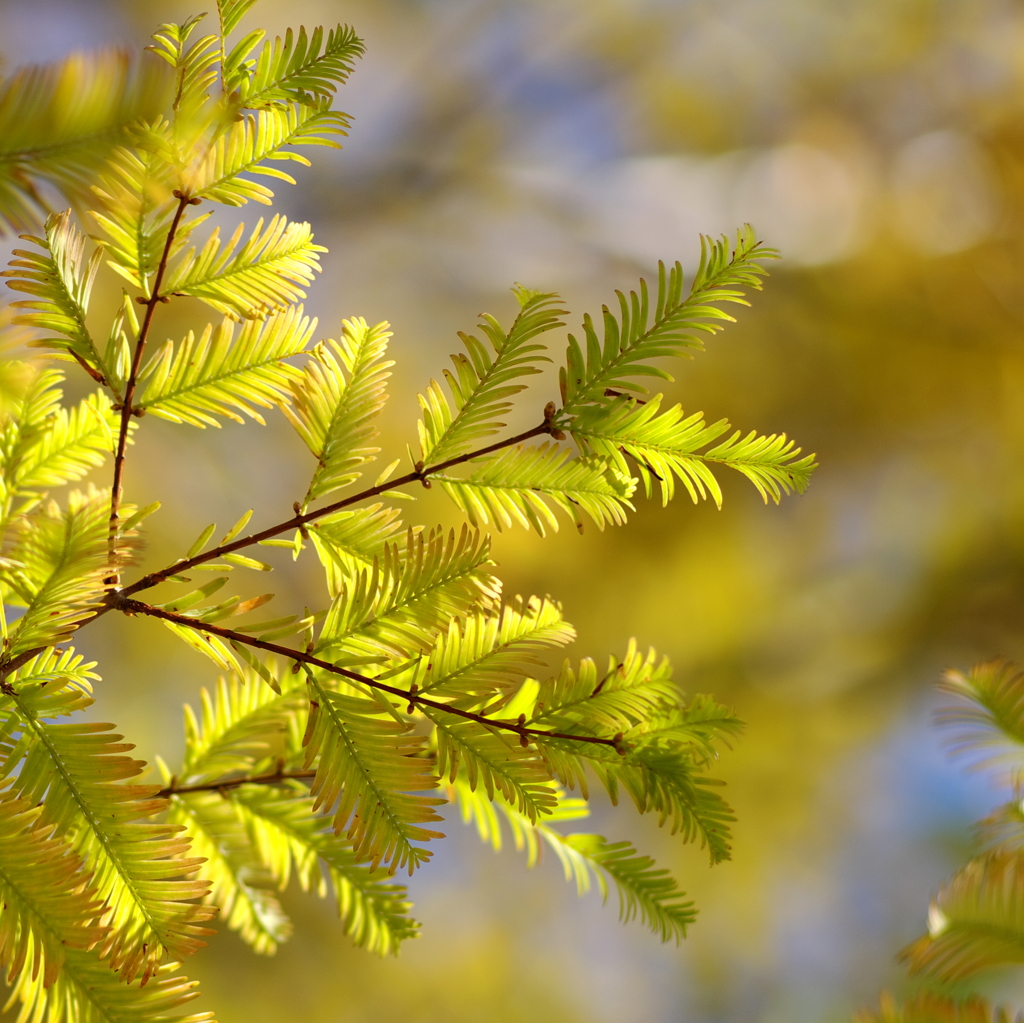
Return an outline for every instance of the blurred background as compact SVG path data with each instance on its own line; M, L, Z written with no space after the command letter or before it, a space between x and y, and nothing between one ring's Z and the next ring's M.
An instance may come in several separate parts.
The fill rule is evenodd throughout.
M682 947L662 946L638 924L622 926L594 892L580 900L550 860L529 874L513 849L495 855L455 818L432 863L410 881L425 935L385 962L351 949L326 906L292 895L297 935L273 960L257 959L230 933L188 966L223 1022L393 1023L795 1023L842 1020L882 989L911 990L893 956L924 929L928 897L970 849L970 827L1003 793L948 761L931 721L940 671L991 656L1024 657L1024 24L1020 0L278 0L261 0L248 22L270 28L351 22L369 47L338 103L355 118L343 152L310 151L315 165L278 196L289 217L310 220L329 252L308 304L330 336L348 314L392 321L397 369L383 432L396 457L414 436L416 396L483 309L510 318L513 282L562 293L575 323L667 259L694 268L698 234L728 232L747 220L782 254L762 295L692 363L678 363L666 398L746 430L785 431L821 461L808 494L767 508L742 478L725 479L726 506L650 503L621 531L563 531L545 541L517 530L495 540L507 593L552 593L580 632L574 655L620 652L631 635L671 655L681 687L731 703L749 727L720 767L737 814L733 861L716 867L630 810L596 803L594 829L632 841L678 874L701 913ZM128 497L141 504L161 498L148 558L165 564L213 518L226 526L252 505L258 524L280 520L304 490L312 465L280 416L267 425L199 433L147 419L128 472ZM180 705L213 680L213 669L152 623L103 620L81 643L104 663L96 713L116 720L146 759L180 751ZM6 69L112 43L140 47L156 25L197 10L176 0L0 0L0 46ZM276 592L292 607L323 600L314 571L282 564ZM457 521L435 494L405 508L412 522ZM974 989L1024 1005L1024 987L1011 976L984 979ZM170 337L207 314L183 301L160 322ZM525 395L526 422L557 392L547 376Z

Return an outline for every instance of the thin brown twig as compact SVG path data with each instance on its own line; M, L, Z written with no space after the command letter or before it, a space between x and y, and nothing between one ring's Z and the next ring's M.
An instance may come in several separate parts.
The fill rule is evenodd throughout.
M546 417L543 423L525 432L427 468L422 467L395 479L385 482L321 508L302 514L297 514L288 520L220 546L147 575L120 591L120 596L128 596L158 584L171 576L187 571L191 568L297 528L317 519L396 488L417 482L428 484L431 476L452 467L543 434L553 434L552 417Z
M280 769L271 773L254 776L244 776L182 786L178 786L173 783L156 793L157 798L169 798L170 796L197 792L220 792L249 784L275 784L288 780L310 780L316 776L316 770L286 771Z
M479 723L485 726L515 733L524 741L530 738L561 739L610 747L619 752L623 751L621 735L611 738L585 736L528 728L523 721L506 721L467 711L408 690L403 690L367 676L316 657L311 654L252 637L246 634L204 622L195 618L158 608L140 601L131 599L119 593L109 599L113 608L129 615L142 614L160 619L201 632L276 654L297 662L319 668L398 698L409 706L419 705Z
M104 582L115 587L119 581L119 574L115 566L116 545L126 452L130 421L133 413L133 401L144 352L157 304L165 300L160 291L169 260L171 248L186 207L197 202L185 194L174 190L178 203L153 280L151 296L145 301L146 311L140 329L129 374L126 382L115 454L108 539L111 570L111 574Z
M85 627L114 608L117 600L158 584L168 578L196 565L295 528L315 519L404 485L415 482L428 482L430 476L458 464L463 463L542 434L557 436L551 417L546 414L543 424L530 430L436 465L417 470L324 507L294 518L191 559L180 561L158 572L151 573L124 589L109 591L108 600L89 617L78 623L77 630ZM47 649L48 645L26 651L9 660L0 659L0 681Z

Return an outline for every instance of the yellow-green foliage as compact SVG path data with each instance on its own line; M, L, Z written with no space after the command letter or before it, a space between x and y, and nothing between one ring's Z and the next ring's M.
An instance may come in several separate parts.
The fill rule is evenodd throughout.
M948 745L955 753L973 758L975 765L997 763L1008 767L1017 787L1012 798L979 823L976 833L985 848L970 860L935 894L928 911L928 931L901 951L900 957L911 973L944 984L961 982L991 968L1024 965L1024 792L1019 785L1024 764L1024 675L1008 662L993 661L978 664L969 672L949 671L939 688L955 700L938 711L939 722L948 729ZM962 1000L937 997L925 992L900 1007L888 994L882 996L880 1011L857 1014L854 1023L1012 1023L1009 1011L977 998Z
M640 482L669 501L677 477L692 497L721 497L715 466L745 474L767 501L806 487L814 462L783 436L726 435L730 427L642 400L638 378L668 376L657 359L685 353L731 318L722 308L760 285L766 250L747 226L731 241L704 239L701 266L688 290L678 264L603 313L604 339L586 317L582 344L570 335L558 402L536 408L535 426L510 437L500 420L550 351L542 338L568 316L556 295L515 288L521 311L508 329L486 314L445 378L424 388L416 458L398 477L399 457L361 491L354 486L379 453L374 422L386 403L388 325L346 319L339 339L315 340L317 324L297 303L322 266L310 226L275 215L222 241L209 205L270 204L274 193L259 178L294 183L281 162L309 163L296 147L337 144L349 120L330 105L363 49L351 28L299 30L271 42L260 29L229 41L254 0L219 0L217 17L161 26L140 71L97 57L11 77L0 90L0 227L34 230L5 271L20 324L37 332L30 343L89 378L96 391L72 406L63 403L61 370L8 361L0 427L0 591L0 960L24 1022L202 1020L210 1015L166 1016L198 993L177 971L219 918L259 953L271 953L292 931L278 894L290 883L335 900L344 931L372 952L389 953L418 932L403 888L391 875L428 861L440 804L455 800L489 843L500 846L500 817L533 863L543 840L580 889L616 890L623 919L639 918L664 940L681 939L696 913L675 881L629 844L553 826L584 816L591 781L708 849L713 863L729 857L731 812L708 773L740 722L707 696L685 697L672 682L668 662L633 645L601 669L588 657L550 672L547 659L576 636L550 597L502 597L484 526L616 525L625 522ZM131 485L130 436L146 413L200 429L279 407L312 454L311 480L292 517L248 533L249 511L211 548L212 524L175 563L128 583L124 579L156 504L137 510L123 500ZM110 725L86 719L97 674L67 644L75 631L112 612L126 630L137 616L155 617L224 672L198 714L186 707L184 760L157 784L138 784L145 766ZM271 570L251 549L260 544L319 559L330 600L326 606L252 620L271 595L216 597L232 569ZM467 514L460 531L406 526L392 504L404 488L436 484ZM189 295L225 317L158 345L152 329L163 303ZM101 339L92 335L91 291L101 272L129 285ZM37 223L37 183L60 187L74 207ZM220 573L210 582L147 604L145 590L190 580L197 569ZM92 474L80 489L61 496L58 488ZM111 482L94 475L113 454Z

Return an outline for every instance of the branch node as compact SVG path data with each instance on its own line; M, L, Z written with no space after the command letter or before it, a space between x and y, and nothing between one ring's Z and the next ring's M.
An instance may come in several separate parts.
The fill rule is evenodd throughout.
M547 433L556 440L560 441L565 440L566 435L562 430L555 426L553 421L557 411L557 407L553 401L549 401L545 406L543 412L543 432Z
M530 743L529 736L525 726L526 722L526 714L521 712L517 720L517 726L520 738L520 745L524 748L528 748Z

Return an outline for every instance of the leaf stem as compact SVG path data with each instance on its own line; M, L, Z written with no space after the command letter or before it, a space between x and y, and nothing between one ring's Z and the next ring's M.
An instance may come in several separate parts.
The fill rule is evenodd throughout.
M187 206L198 201L175 189L174 193L178 203L154 277L151 296L145 302L146 310L137 340L129 375L126 381L115 455L108 539L111 574L104 580L108 585L115 586L119 583L119 574L115 566L116 546L129 425L133 411L133 401L144 352L157 304L166 300L159 292L165 275L173 242Z
M204 622L196 618L164 610L127 597L122 592L108 596L108 605L128 615L142 614L282 656L295 662L310 665L396 697L409 706L419 705L476 722L489 728L513 732L525 743L530 738L561 739L611 747L620 752L624 751L621 736L610 738L577 735L530 728L522 721L506 721L467 711L421 695L413 691L400 689L373 678L318 658L311 654L252 637L246 634Z

